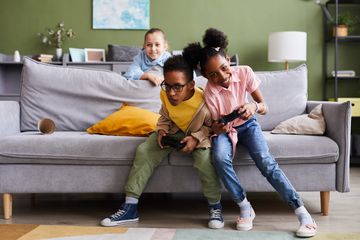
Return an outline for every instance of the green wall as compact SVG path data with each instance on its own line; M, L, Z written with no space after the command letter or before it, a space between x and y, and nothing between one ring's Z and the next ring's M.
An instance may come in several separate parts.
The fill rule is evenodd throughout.
M254 70L279 70L284 68L283 64L267 62L267 42L269 33L276 31L305 31L308 35L307 63L309 70L309 99L318 100L322 99L322 15L320 7L310 0L226 0L222 1L216 0L150 0L150 26L162 28L166 32L171 49L182 49L188 42L199 41L207 27L215 27L221 29L229 36L229 54L239 53L240 64L246 64L252 66ZM128 45L142 45L144 30L93 30L91 25L92 21L92 0L0 0L0 53L13 54L14 50L19 50L21 54L53 53L54 49L42 45L36 33L43 32L46 27L52 27L61 21L65 21L65 26L73 28L77 35L76 39L66 42L63 47L66 53L68 47L89 48L107 48L108 43ZM289 67L293 67L301 63L292 63Z

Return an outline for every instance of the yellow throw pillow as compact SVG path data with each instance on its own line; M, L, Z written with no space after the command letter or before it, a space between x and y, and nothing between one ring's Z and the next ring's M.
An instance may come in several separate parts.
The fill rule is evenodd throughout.
M145 136L154 131L158 120L160 115L151 111L144 109L138 107L130 106L124 104L119 110L111 114L107 117L87 129L87 133L91 133L108 135L125 136Z

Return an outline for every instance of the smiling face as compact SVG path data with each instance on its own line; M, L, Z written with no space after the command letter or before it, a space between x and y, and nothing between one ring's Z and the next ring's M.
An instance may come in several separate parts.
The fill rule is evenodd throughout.
M162 32L156 31L158 32L148 33L145 39L143 47L147 55L151 60L155 60L157 59L167 50L168 46L166 39Z
M174 70L174 71L165 72L164 77L165 79L162 85L163 88L166 92L169 102L174 106L178 105L180 103L189 99L193 96L194 92L194 85L195 85L194 81L190 81L182 71L178 71Z
M226 88L229 86L231 79L232 74L231 73L230 63L229 59L228 59L223 56L219 54L212 56L207 62L206 65L203 70L203 72L206 78L211 82L217 85L219 85Z

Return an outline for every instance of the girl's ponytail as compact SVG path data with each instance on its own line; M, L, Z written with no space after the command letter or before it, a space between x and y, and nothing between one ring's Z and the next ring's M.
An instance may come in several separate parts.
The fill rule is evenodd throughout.
M190 43L188 46L183 49L183 54L184 58L189 64L193 69L200 69L203 74L203 70L209 59L216 55L220 55L226 58L227 57L226 50L228 43L227 37L222 31L212 28L207 29L203 38L204 47L203 48L199 42L194 43Z
M208 28L210 29L207 29L204 36L203 37L203 42L205 47L211 48L216 48L220 47L220 48L225 50L226 49L228 45L228 41L226 36L222 31L212 28Z
M202 48L199 42L195 42L197 43L192 43L188 44L188 46L183 49L183 56L184 58L193 69L198 69L198 67L201 55L202 49Z

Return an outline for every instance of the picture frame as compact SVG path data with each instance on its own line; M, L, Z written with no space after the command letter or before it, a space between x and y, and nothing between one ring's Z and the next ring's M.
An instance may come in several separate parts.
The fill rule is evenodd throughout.
M85 51L84 49L76 48L69 48L69 51L72 63L73 62L85 62Z
M105 62L105 49L87 48L85 48L85 62Z

